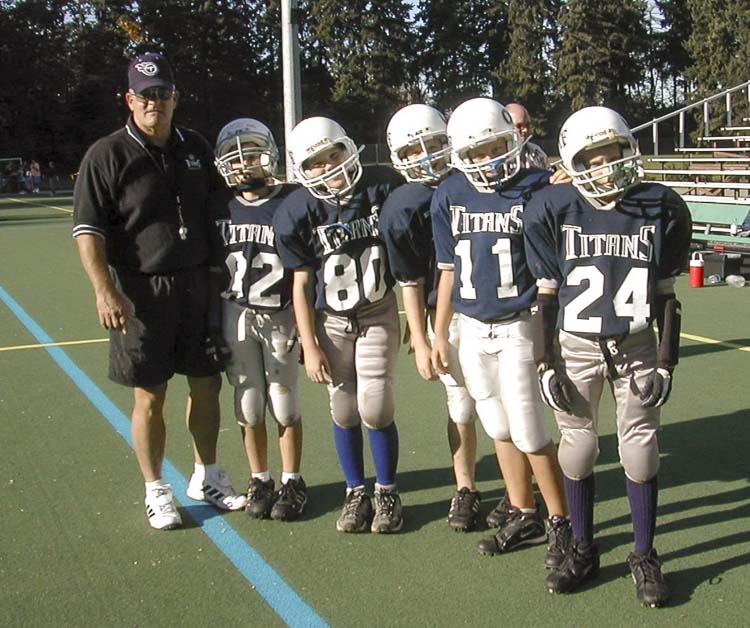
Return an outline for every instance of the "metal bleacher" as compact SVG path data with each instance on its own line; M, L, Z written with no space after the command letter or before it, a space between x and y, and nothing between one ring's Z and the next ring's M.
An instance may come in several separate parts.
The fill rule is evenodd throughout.
M741 124L734 124L734 117L738 108L750 111L750 81L743 83L634 128L633 132L641 139L642 151L648 140L637 135L650 129L653 156L646 160L644 175L647 180L657 181L674 189L683 196L690 209L693 220L693 248L742 254L742 273L750 273L750 237L742 237L742 225L750 211L750 133L749 118L742 118ZM723 125L711 127L711 108L723 104ZM688 127L694 115L698 125L696 145L690 147ZM669 134L674 144L670 154L666 154L659 140Z

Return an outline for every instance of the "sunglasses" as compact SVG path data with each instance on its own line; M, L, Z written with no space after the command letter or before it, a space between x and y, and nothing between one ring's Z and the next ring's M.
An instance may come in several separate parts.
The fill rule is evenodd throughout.
M165 101L171 99L174 94L174 90L163 87L152 87L143 90L139 93L131 92L140 103L145 103L149 101Z

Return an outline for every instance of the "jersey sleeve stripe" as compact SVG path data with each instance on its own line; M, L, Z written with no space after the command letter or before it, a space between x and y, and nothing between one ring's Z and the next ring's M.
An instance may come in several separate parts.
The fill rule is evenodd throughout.
M106 232L102 229L98 227L91 225L84 224L80 224L75 226L73 230L72 235L74 238L85 234L90 234L98 236L106 240Z

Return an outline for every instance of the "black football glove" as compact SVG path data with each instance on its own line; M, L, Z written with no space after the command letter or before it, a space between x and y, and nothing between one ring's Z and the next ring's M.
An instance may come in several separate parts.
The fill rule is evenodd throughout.
M225 341L223 336L220 330L209 330L205 342L205 352L209 359L223 370L231 357L231 352Z
M541 396L545 404L557 411L569 413L571 412L572 399L567 385L562 380L553 368L545 364L541 364L539 368L539 384Z
M648 381L642 390L638 390L633 381L633 386L636 392L640 396L642 407L659 407L665 404L668 400L671 393L672 385L672 374L671 370L663 367L658 367L653 370Z

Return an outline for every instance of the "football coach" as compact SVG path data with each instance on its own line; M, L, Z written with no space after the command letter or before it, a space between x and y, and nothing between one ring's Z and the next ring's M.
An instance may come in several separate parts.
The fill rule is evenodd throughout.
M245 495L237 495L222 470L215 464L219 422L220 361L210 350L209 302L212 285L218 285L223 260L208 213L208 196L219 184L210 147L198 133L171 123L178 100L173 73L167 59L159 53L144 53L131 61L128 71L129 88L124 98L131 113L124 127L92 144L83 158L74 190L74 234L83 267L94 290L99 323L110 332L109 378L134 390L131 430L136 456L145 484L145 507L150 526L160 530L178 528L182 523L170 485L162 479L162 464L165 453L166 431L163 412L168 382L175 373L184 374L188 381L187 422L194 442L195 468L187 496L205 500L229 511L244 507Z

